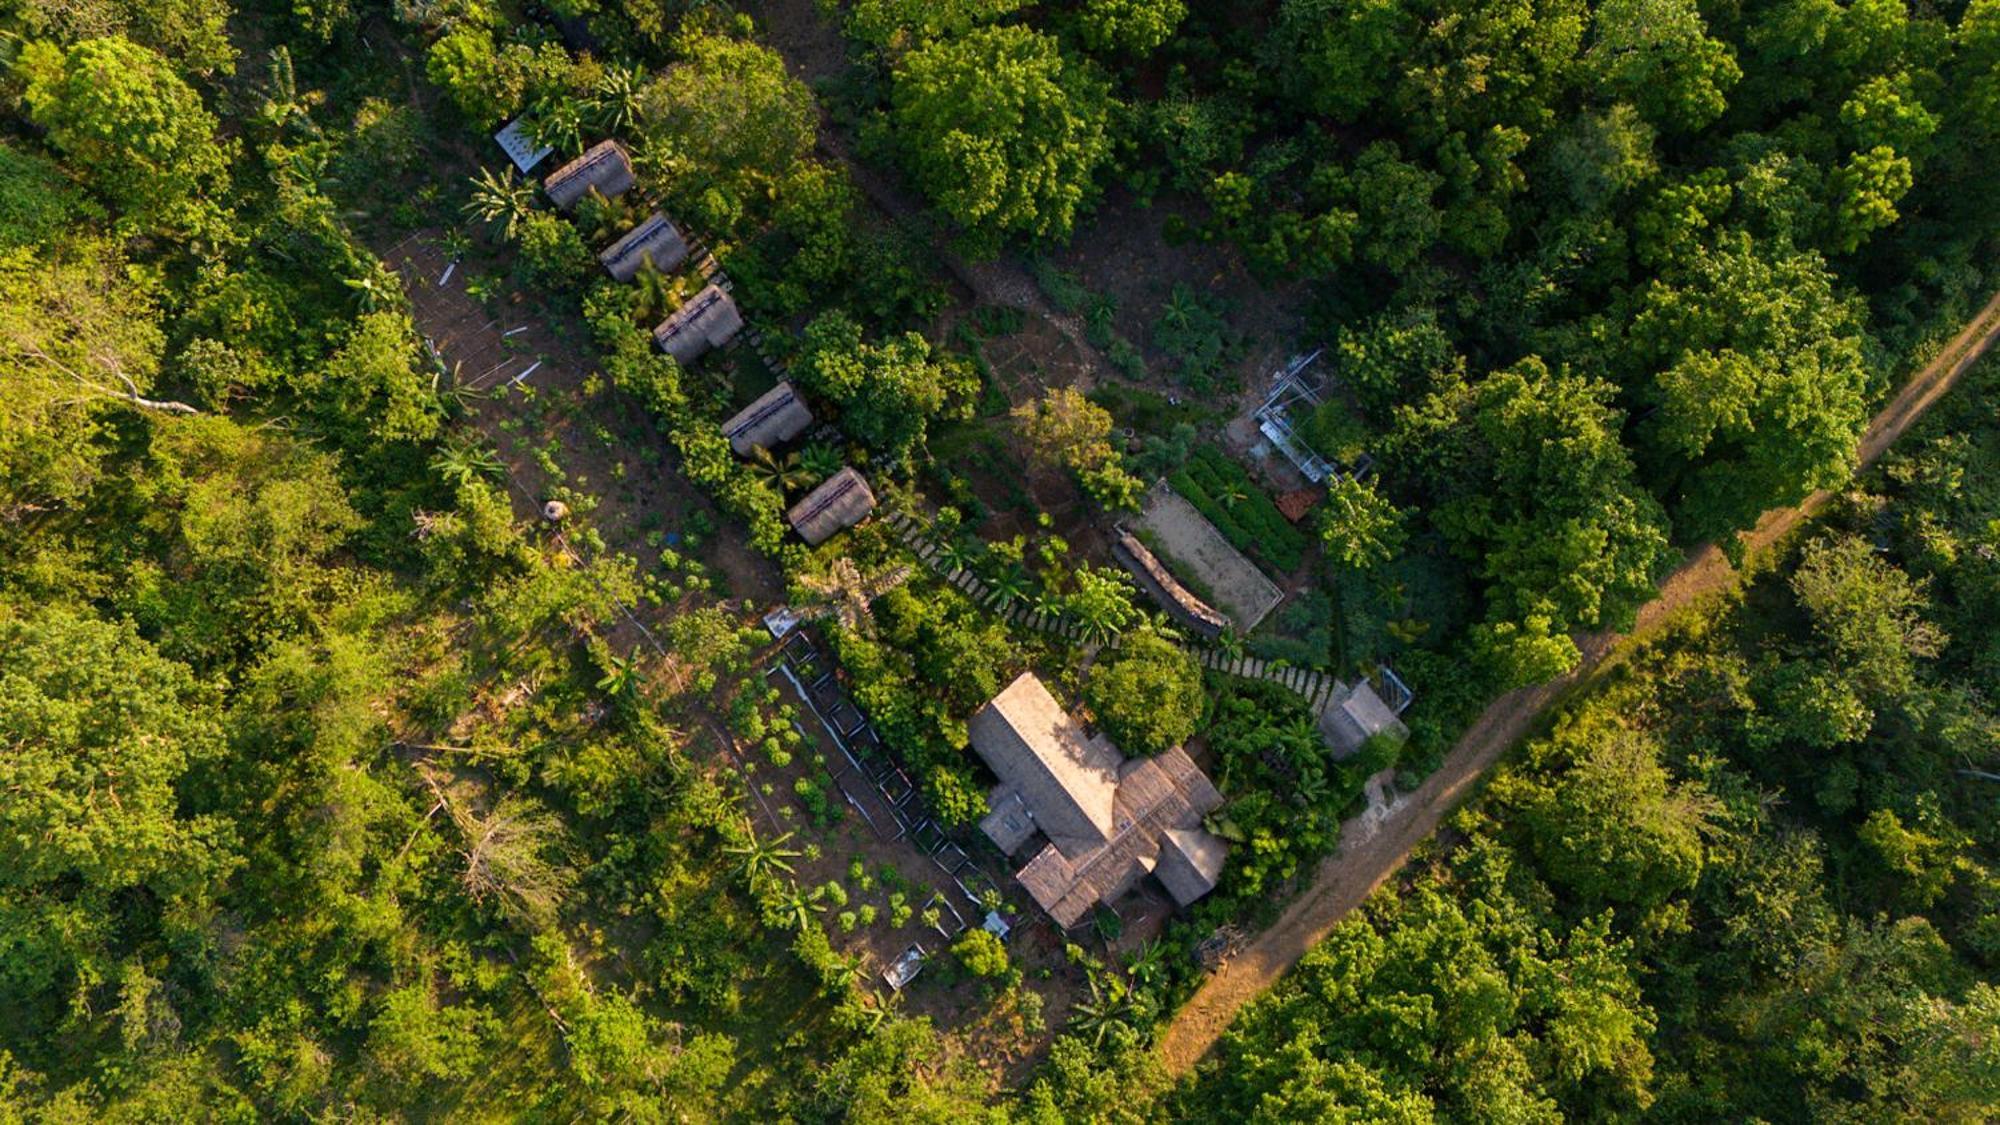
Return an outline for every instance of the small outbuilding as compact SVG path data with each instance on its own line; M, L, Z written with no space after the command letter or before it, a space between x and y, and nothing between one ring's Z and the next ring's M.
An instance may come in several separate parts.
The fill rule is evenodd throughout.
M1408 728L1364 679L1339 700L1327 706L1318 721L1321 734L1337 759L1351 756L1373 737L1380 735L1400 743L1408 739Z
M873 510L877 501L863 475L851 466L844 468L822 483L787 512L787 520L796 532L810 545L817 546L838 532L859 522Z
M711 284L692 297L653 330L654 340L661 350L683 365L689 365L711 350L724 346L743 328L744 322L732 298L717 285Z
M805 432L812 424L813 416L800 395L788 380L782 380L724 423L722 428L736 456L747 457L753 448L773 449Z
M687 260L689 248L685 238L675 225L659 212L654 212L599 254L599 261L614 280L621 282L631 282L648 261L656 271L666 273L677 269Z
M544 181L544 191L557 208L568 211L593 190L608 198L615 197L631 189L636 181L629 154L617 141L608 139L598 143L548 176Z

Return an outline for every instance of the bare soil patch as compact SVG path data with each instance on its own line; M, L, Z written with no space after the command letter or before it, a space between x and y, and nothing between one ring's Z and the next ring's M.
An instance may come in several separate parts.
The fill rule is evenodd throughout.
M1190 572L1243 633L1252 631L1283 599L1283 591L1250 560L1234 548L1196 508L1164 482L1157 482L1146 495L1136 526L1154 537L1172 568Z

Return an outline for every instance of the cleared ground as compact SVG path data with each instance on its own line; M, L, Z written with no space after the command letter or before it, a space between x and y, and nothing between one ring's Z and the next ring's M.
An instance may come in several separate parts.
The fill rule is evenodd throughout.
M1202 514L1164 482L1156 483L1147 494L1134 527L1152 535L1163 562L1194 590L1231 618L1240 632L1248 633L1282 601L1282 592L1255 564L1234 548Z

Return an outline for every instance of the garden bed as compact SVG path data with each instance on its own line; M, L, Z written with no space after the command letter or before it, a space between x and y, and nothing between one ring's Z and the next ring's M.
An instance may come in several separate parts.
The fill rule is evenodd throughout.
M1250 632L1284 599L1281 589L1230 543L1215 524L1195 505L1164 482L1154 486L1147 494L1135 527L1157 545L1169 568L1187 572L1189 587L1211 592L1216 606L1229 616L1240 632Z

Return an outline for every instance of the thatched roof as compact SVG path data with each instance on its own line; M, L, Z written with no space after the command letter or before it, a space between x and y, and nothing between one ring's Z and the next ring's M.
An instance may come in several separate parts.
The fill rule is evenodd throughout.
M648 260L655 270L665 273L678 269L688 256L689 248L685 239L675 225L659 212L653 212L598 255L599 261L615 281L626 282L633 280Z
M971 745L998 778L1013 787L1043 832L1067 856L1080 857L1103 845L1116 829L1112 818L1121 755L1105 739L1088 739L1036 675L1025 672L967 721Z
M658 325L653 332L656 345L682 365L690 364L712 349L725 345L742 329L744 322L732 298L716 285L711 284L699 292Z
M748 456L753 446L773 449L803 433L814 419L803 399L789 381L781 381L723 424L722 430L737 456Z
M1153 872L1179 905L1186 906L1215 889L1227 852L1227 843L1203 829L1175 827L1162 832L1160 850Z
M1183 749L1175 747L1153 758L1127 759L1101 737L1088 738L1032 672L1019 678L967 722L973 747L1003 781L990 796L991 811L980 825L1009 854L1020 847L1037 827L1048 840L1016 877L1058 926L1073 926L1097 904L1113 902L1147 874L1165 868L1162 880L1182 906L1213 889L1227 846L1201 829L1201 818L1221 805L1223 798Z
M1113 546L1113 554L1136 578L1141 589L1165 608L1174 619L1197 634L1208 637L1218 636L1228 628L1228 619L1184 587L1144 544L1130 533L1121 530Z
M1400 742L1408 738L1408 729L1390 707L1380 699L1371 686L1364 680L1354 687L1344 698L1328 706L1321 716L1319 724L1322 735L1337 757L1346 757L1356 752L1374 735L1383 734Z
M1011 855L1036 832L1035 822L1018 794L1010 784L1004 783L992 790L988 797L989 813L980 822L981 829L1003 854Z
M859 522L875 507L876 499L863 476L851 466L844 468L821 484L787 512L787 521L808 544L816 546L838 532Z
M544 190L554 204L561 210L569 210L594 188L604 197L615 197L631 189L636 182L629 156L616 140L606 140L598 143L548 176L543 182Z

